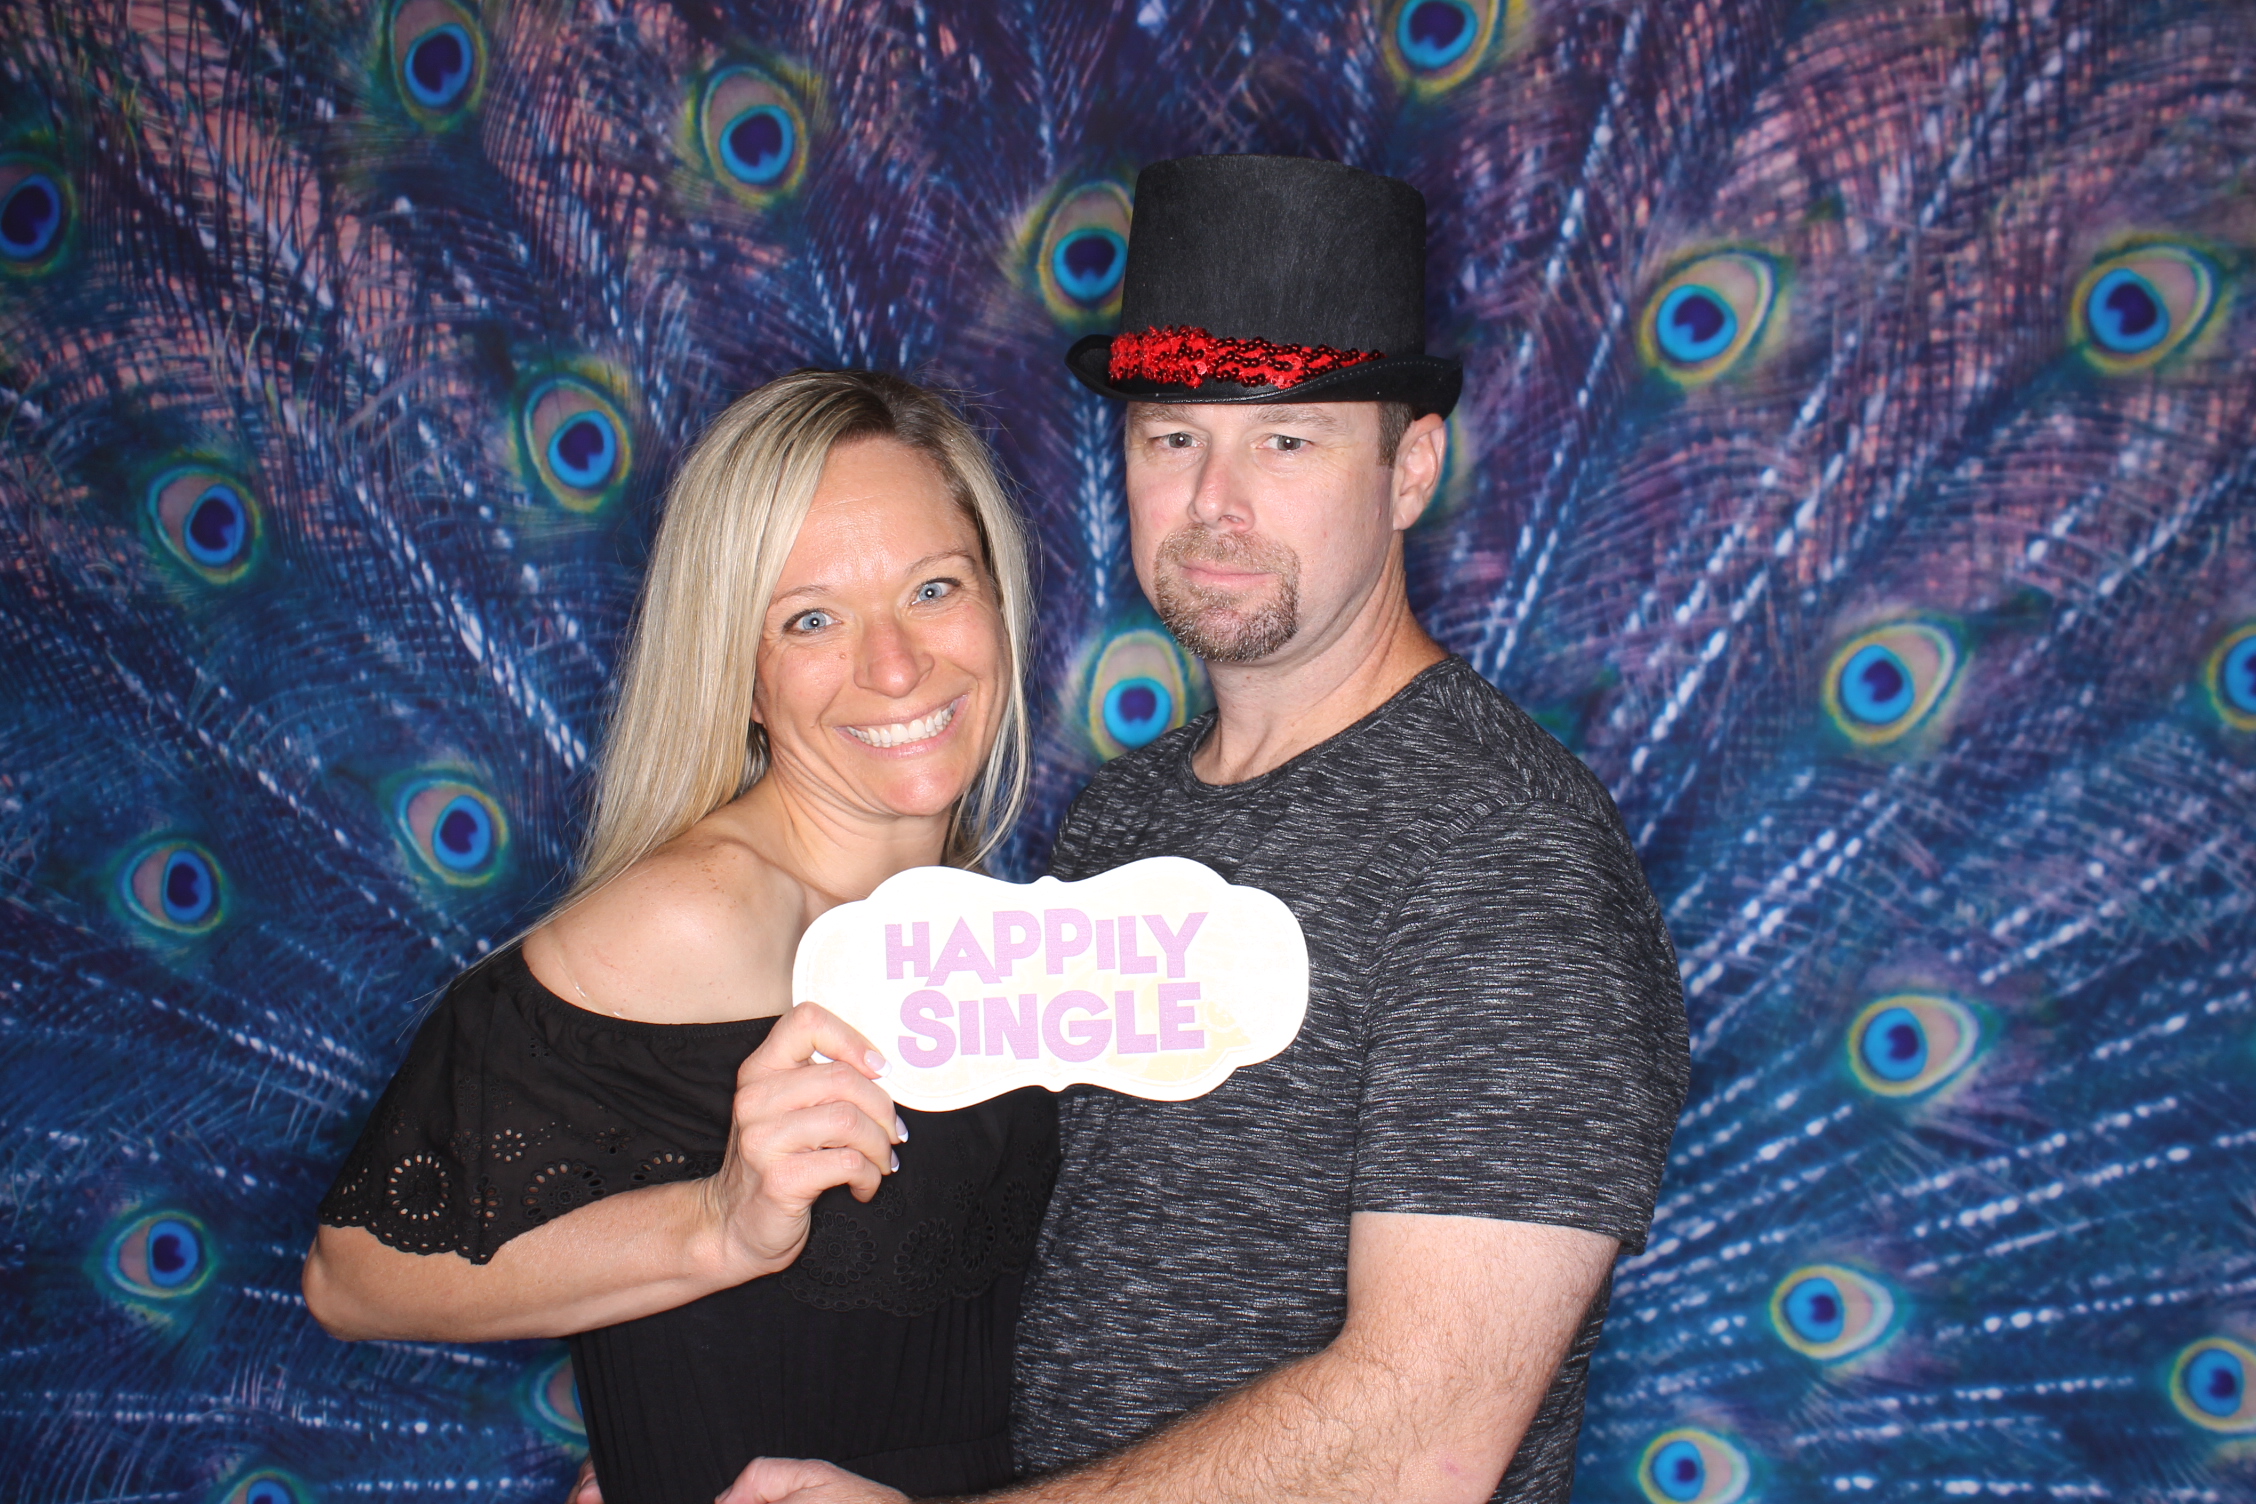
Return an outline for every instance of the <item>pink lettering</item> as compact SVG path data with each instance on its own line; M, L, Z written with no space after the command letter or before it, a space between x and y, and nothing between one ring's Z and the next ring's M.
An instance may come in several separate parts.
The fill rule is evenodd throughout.
M981 998L961 999L958 1004L960 1038L962 1053L968 1057L982 1053L980 1046Z
M1006 1041L1015 1059L1036 1059L1039 1052L1036 994L1019 994L1019 1004L1015 1014L1006 998L992 996L984 999L985 1053L991 1056L1002 1055Z
M1207 915L1203 912L1193 912L1186 917L1179 930L1170 933L1163 916L1146 914L1143 918L1168 960L1167 975L1173 979L1185 976L1187 951Z
M1077 909L1049 909L1044 911L1044 923L1046 966L1048 974L1057 975L1063 973L1065 960L1089 949L1093 936L1093 928L1087 914Z
M967 972L984 982L992 984L1002 980L971 933L967 921L960 919L927 976L934 985L944 983L955 971Z
M901 1057L914 1067L927 1069L944 1065L956 1052L956 1041L948 1020L956 1007L943 993L927 988L913 992L904 999L900 1012L901 1023L915 1034L898 1036L897 1044Z
M1200 1049L1206 1045L1203 1029L1187 1027L1197 1022L1196 1009L1185 1005L1200 998L1200 984L1196 982L1163 982L1158 985L1157 1016L1160 1048L1167 1051ZM1195 915L1186 929L1196 929L1196 922L1204 915Z
M886 945L887 975L889 980L902 980L904 966L910 968L910 974L920 977L928 976L930 971L930 923L919 921L912 925L913 942L902 944L902 926L895 924L886 925Z
M1154 1053L1157 1048L1157 1038L1153 1035L1135 1033L1136 994L1134 990L1116 990L1114 996L1117 1024L1116 1037L1118 1054Z
M1041 943L1041 924L1032 913L1024 911L997 911L993 916L993 965L1000 979L1007 979L1012 973L1015 961L1033 956L1039 951Z
M1069 989L1053 998L1044 1011L1042 1019L1043 1037L1051 1053L1061 1060L1077 1063L1091 1061L1104 1052L1111 1035L1111 1022L1103 1016L1106 1011L1104 1001L1092 992ZM1095 1017L1068 1021L1067 1014L1086 1013Z
M1095 921L1096 964L1100 970L1111 970L1115 968L1114 920L1100 918Z
M1117 922L1118 935L1119 969L1123 974L1151 974L1157 972L1158 958L1140 955L1136 946L1136 922L1133 916L1121 916Z

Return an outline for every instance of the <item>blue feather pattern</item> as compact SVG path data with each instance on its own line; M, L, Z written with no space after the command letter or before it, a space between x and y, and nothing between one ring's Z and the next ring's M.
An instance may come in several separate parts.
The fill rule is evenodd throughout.
M2256 19L2191 0L1373 0L1125 0L1076 6L431 0L208 6L162 0L125 10L33 4L0 13L0 959L0 1195L4 1200L0 1471L25 1500L307 1501L371 1492L555 1496L584 1443L560 1346L337 1345L309 1324L295 1286L314 1204L430 993L553 894L567 862L642 554L673 455L728 397L796 364L875 364L955 386L993 436L1032 519L1042 568L1036 806L1004 864L1026 874L1088 772L1205 707L1204 681L1144 605L1126 555L1116 409L1070 384L1054 357L1114 317L1140 165L1194 150L1315 153L1410 177L1433 205L1432 324L1469 367L1443 494L1410 539L1412 591L1435 632L1545 720L1614 790L1671 921L1693 1014L1695 1079L1649 1249L1623 1262L1593 1382L1578 1489L1593 1502L1965 1496L2232 1499L2256 1487L2256 1186L2245 1168L2256 1137L2256 525L2249 287Z

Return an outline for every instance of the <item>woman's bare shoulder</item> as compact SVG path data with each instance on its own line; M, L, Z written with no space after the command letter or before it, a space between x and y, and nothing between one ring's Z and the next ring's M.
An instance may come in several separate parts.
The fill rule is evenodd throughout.
M804 900L797 883L739 838L700 826L638 861L602 888L527 936L526 963L545 987L578 1006L635 1020L666 1023L709 1022L773 1015L788 1009L790 972Z

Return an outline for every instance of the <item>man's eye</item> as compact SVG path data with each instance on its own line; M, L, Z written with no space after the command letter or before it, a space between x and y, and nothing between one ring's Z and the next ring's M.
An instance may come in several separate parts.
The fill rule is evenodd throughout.
M1300 437L1284 435L1274 435L1276 447L1282 452L1296 452L1305 446L1308 441Z
M816 632L832 624L834 620L830 613L818 610L803 612L791 618L786 625L786 631L804 633Z
M1194 436L1181 432L1174 432L1162 436L1160 441L1163 447L1174 449L1185 449L1193 446L1195 442Z

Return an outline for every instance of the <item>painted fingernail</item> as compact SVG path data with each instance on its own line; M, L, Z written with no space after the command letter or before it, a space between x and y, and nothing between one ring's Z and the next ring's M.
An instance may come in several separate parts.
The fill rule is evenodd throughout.
M900 1159L897 1152L891 1152L889 1173L898 1171L900 1167Z
M871 1070L875 1073L881 1075L885 1072L887 1064L886 1059L880 1052L873 1049L866 1053L865 1060Z
M908 1126L897 1113L894 1122L895 1142L906 1142L909 1136Z

